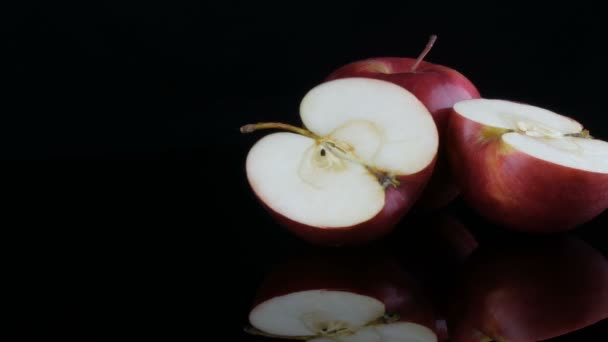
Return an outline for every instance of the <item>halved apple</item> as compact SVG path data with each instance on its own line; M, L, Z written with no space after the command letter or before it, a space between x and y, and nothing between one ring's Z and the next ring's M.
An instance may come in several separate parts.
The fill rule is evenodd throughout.
M267 277L260 287L249 317L250 333L277 338L307 340L318 342L324 341L345 342L368 341L402 341L433 342L437 341L434 315L431 305L417 284L392 261L383 257L357 253L318 253L303 255L280 264Z
M364 78L346 78L320 84L308 92L301 102L300 114L306 129L279 123L262 123L243 126L241 132L250 132L260 129L283 129L289 131L270 134L258 141L247 155L246 168L248 180L257 197L279 221L300 237L314 243L337 245L366 242L387 234L416 201L432 173L438 149L438 133L430 113L416 97L406 90L389 82Z
M593 218L608 208L608 143L591 138L581 124L569 118L535 106L503 100L476 99L459 102L454 106L448 129L450 163L463 194L464 199L480 214L493 222L514 230L542 233L568 230Z
M417 58L401 57L377 57L351 62L336 69L328 76L328 80L350 77L365 77L388 81L396 84L410 91L425 105L432 115L438 128L440 139L440 144L436 166L429 182L415 207L424 211L434 210L444 207L456 198L459 192L453 180L446 155L445 131L447 127L449 115L454 104L460 101L480 97L479 92L475 86L465 75L450 67L429 62L424 60L434 44L438 36L432 35L426 46Z

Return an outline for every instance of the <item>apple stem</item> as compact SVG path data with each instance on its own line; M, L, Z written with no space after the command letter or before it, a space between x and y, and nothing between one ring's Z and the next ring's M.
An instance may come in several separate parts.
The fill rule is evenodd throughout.
M245 125L240 128L241 133L250 133L258 130L267 129L279 129L299 134L317 140L321 138L314 133L302 128L291 125L282 123L269 122L267 123L263 123L249 124Z
M431 35L424 49L418 57L416 61L412 66L410 70L411 72L415 72L417 68L419 65L430 51L432 48L437 38L437 35Z

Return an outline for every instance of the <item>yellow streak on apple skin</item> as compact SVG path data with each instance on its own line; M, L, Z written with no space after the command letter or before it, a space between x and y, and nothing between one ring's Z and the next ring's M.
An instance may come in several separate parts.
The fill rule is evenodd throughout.
M513 147L502 140L502 136L506 133L513 132L513 130L495 127L490 126L486 126L482 128L482 129L478 139L478 143L484 144L497 143L496 150L499 157L509 154L516 151ZM500 141L496 140L500 139Z
M499 138L504 134L512 131L512 130L501 128L490 126L484 126L479 137L479 142L484 143L486 143L494 140Z

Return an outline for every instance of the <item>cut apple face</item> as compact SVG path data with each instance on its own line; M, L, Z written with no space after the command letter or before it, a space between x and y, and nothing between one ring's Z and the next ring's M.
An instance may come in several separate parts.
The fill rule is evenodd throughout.
M555 164L585 171L608 174L608 142L592 139L581 124L569 118L535 106L502 100L476 99L458 102L454 107L456 113L470 120L487 127L481 136L491 139L500 133L502 141L512 148L536 158Z
M400 177L418 173L431 165L434 161L438 146L438 134L430 113L416 97L402 88L388 82L363 78L347 78L324 83L310 90L301 102L300 114L306 129L278 123L265 123L242 126L242 132L250 132L261 129L282 129L288 131L270 134L259 140L252 148L247 156L246 169L248 180L258 198L274 212L302 225L323 228L350 227L368 221L380 213L386 205L386 188L399 186Z

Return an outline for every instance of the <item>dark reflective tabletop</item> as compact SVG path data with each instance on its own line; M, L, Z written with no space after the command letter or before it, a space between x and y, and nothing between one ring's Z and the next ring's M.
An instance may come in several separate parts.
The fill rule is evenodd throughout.
M423 1L377 2L307 2L205 1L186 0L167 2L8 2L1 23L7 25L2 78L8 89L0 102L0 159L52 159L48 165L14 164L2 168L0 250L0 283L1 341L235 341L303 340L316 342L463 341L608 341L608 211L568 232L539 236L507 230L484 219L460 197L442 210L409 212L386 237L358 246L331 248L315 246L295 236L272 218L253 193L245 171L247 152L264 134L242 135L240 126L265 120L300 125L299 106L303 96L336 68L348 62L376 56L417 57L431 33L438 35L438 42L425 60L453 67L471 79L484 97L529 103L575 117L597 137L607 141L605 26L604 4L588 5L582 2L521 7L507 5L466 8L463 2L444 4ZM572 187L578 210L584 211L606 198L601 191L583 193ZM554 200L561 195L548 186ZM571 209L565 204L556 217Z

